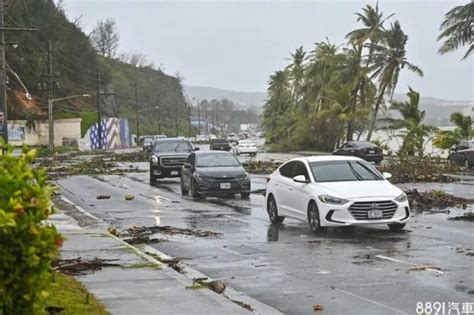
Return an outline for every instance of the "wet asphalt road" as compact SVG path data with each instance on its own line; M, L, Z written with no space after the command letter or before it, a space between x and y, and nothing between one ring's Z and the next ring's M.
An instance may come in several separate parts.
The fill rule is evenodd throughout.
M329 229L325 235L313 236L306 223L288 220L280 227L271 226L263 208L264 196L253 193L250 200L209 198L198 202L187 196L181 196L178 179L163 180L155 187L149 186L147 173L132 173L125 176L73 176L58 181L63 195L92 214L122 229L137 225L151 226L157 224L222 232L221 238L202 238L187 236L156 236L168 240L150 245L170 255L181 258L183 262L213 278L221 279L233 287L288 314L313 314L312 304L323 304L327 314L415 314L416 302L474 302L474 257L464 254L470 249L474 251L474 231L472 222L448 221L447 214L415 214L404 233L391 233L385 226L365 228ZM469 184L444 184L443 189L464 196L473 196L474 186ZM408 271L417 264L430 264L443 270ZM252 176L252 189L264 188L265 176ZM96 200L97 194L110 195L109 200ZM136 195L133 201L124 201L127 194ZM426 185L419 190L435 188Z

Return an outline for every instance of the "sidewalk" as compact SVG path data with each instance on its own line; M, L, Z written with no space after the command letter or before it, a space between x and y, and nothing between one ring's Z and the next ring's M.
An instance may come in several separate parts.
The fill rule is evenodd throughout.
M96 224L90 228L82 228L75 219L63 212L59 212L50 217L49 222L54 224L60 233L64 235L66 239L61 250L61 259L71 259L80 257L84 260L90 260L95 258L106 259L118 259L112 262L119 264L123 267L105 267L101 270L82 276L77 277L106 307L111 314L234 314L249 314L250 312L225 297L207 289L186 289L186 286L192 286L192 281L174 270L146 255L142 256L132 247L111 236L106 231L106 225Z

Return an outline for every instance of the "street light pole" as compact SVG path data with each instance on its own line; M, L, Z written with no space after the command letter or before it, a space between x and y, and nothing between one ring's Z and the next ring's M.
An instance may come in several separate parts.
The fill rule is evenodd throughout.
M47 84L48 96L48 119L49 139L49 143L48 147L50 151L54 151L54 129L53 106L53 100L52 102L53 94L53 84L52 79L53 79L52 56L52 46L51 41L48 41L48 74L47 76L48 80Z

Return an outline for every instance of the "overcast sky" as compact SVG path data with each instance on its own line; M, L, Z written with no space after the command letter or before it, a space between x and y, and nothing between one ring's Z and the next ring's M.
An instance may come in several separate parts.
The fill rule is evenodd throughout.
M367 4L375 4L375 1L233 1L183 1L131 0L127 1L107 0L64 0L68 18L73 20L81 16L82 24L86 32L90 32L99 19L115 18L120 34L120 51L138 51L144 53L157 65L163 65L166 72L172 74L179 72L185 79L185 84L214 87L242 91L266 91L269 74L285 66L290 52L302 44L308 50L312 50L315 42L321 41L328 37L331 42L341 44L345 42L344 37L351 30L358 27L354 13ZM460 61L465 50L442 56L436 53L440 45L436 40L439 26L445 13L454 6L468 1L446 0L442 1L430 0L406 1L380 0L379 5L386 15L396 13L392 20L398 19L409 38L407 48L409 61L421 67L426 75L421 79L405 70L400 76L397 92L405 93L409 84L423 95L453 100L474 100L474 57Z

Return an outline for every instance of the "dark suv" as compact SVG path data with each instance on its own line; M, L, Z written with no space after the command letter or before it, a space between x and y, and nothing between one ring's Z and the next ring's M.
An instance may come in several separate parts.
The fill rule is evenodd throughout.
M216 138L218 139L211 140L210 145L210 150L218 150L229 151L231 148L229 141L226 139L220 138Z
M336 150L333 154L334 155L356 156L370 162L374 162L379 165L383 159L383 153L382 149L375 144L370 142L364 141L349 141Z
M470 140L472 141L465 141L461 142L458 146L451 151L448 157L448 161L454 164L457 164L462 165L466 168L469 168L474 166L474 140Z
M190 153L199 149L195 149L189 140L182 138L167 138L157 140L154 144L150 161L150 183L154 184L158 178L180 177L181 173L181 169L187 158Z

